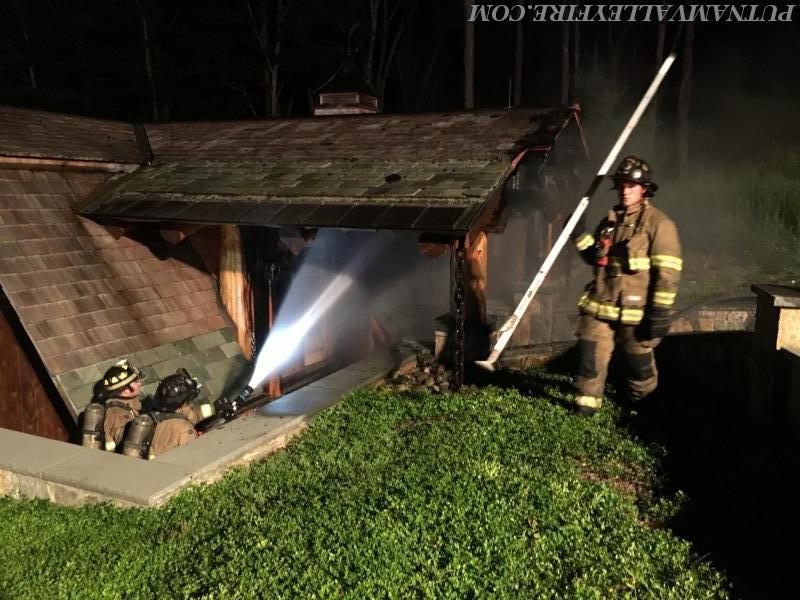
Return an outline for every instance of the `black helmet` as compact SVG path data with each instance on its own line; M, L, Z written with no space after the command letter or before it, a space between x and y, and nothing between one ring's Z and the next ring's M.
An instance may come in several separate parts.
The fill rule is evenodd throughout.
M188 376L185 370L181 369L182 371L166 377L160 381L152 401L156 410L161 411L176 411L185 403L191 400L198 394L199 386L197 381Z
M101 381L95 387L94 392L99 391L105 395L111 392L125 388L136 380L143 380L144 378L139 370L130 364L127 359L122 359L106 371Z
M613 189L617 188L620 181L627 181L640 184L645 187L645 194L648 198L653 196L658 187L656 183L651 180L652 174L650 167L644 160L634 155L630 155L625 157L611 176L615 184Z

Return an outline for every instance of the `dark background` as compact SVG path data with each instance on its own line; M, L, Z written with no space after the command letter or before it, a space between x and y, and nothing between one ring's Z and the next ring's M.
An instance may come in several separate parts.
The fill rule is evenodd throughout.
M458 0L341 0L333 3L310 0L209 1L125 0L116 2L49 0L0 0L0 103L131 121L225 119L310 115L310 97L344 64L384 96L385 113L463 109L463 4ZM733 158L749 157L761 147L794 142L799 130L794 111L800 96L800 79L796 61L800 48L797 23L716 23L695 23L694 70L691 106L693 152L722 153ZM624 94L617 108L627 114L647 84L655 68L656 23L581 23L579 69L574 99L581 102L590 120L598 80ZM480 108L507 106L514 67L515 31L514 23L476 23L476 106ZM561 52L561 23L525 23L523 106L554 106L560 102ZM371 9L377 10L375 49L397 45L391 60L385 60L385 85L368 75ZM669 132L675 119L681 65L677 63L665 84L660 112L661 125ZM267 99L264 62L280 63L277 79L282 89L274 112ZM667 26L667 50L671 46L678 24ZM609 71L615 54L620 66L616 78ZM146 65L145 47L150 52L151 78ZM148 44L144 41L143 22L147 22ZM279 37L281 46L276 53L274 43Z

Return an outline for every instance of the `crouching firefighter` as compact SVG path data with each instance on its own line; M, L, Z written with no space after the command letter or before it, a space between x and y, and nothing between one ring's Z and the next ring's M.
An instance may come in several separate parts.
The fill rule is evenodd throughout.
M616 345L622 349L628 369L627 388L629 399L636 403L649 395L657 388L658 376L653 350L669 330L671 309L675 301L682 265L680 244L676 224L650 202L658 187L652 180L649 164L633 155L624 158L612 176L619 201L592 233L588 232L582 217L571 236L583 260L594 267L594 279L587 286L579 302L580 315L578 329L580 363L576 384L575 410L580 414L591 415L600 409L610 360Z
M122 453L129 456L152 459L176 447L187 444L196 438L198 434L189 418L185 414L188 405L195 399L199 392L199 384L184 371L168 376L160 381L152 400L154 410L136 417L130 427L123 443Z
M142 411L142 403L140 396L144 374L129 363L126 358L111 366L94 386L94 397L82 414L82 446L118 452L127 427Z
M206 421L215 416L217 411L215 405L208 398L199 396L196 392L191 399L180 406L177 412L184 416L194 425ZM192 381L198 391L202 386L195 377L193 379L185 368L179 368L176 372L176 374Z

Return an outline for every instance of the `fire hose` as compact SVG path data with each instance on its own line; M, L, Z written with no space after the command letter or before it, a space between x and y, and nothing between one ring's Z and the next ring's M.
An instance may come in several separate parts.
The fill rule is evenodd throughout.
M645 94L640 101L614 145L554 244L551 250L513 313L499 330L499 337L487 359L474 363L487 371L495 371L494 365L507 345L526 310L551 268L588 205L591 198L616 160L621 150L660 86L668 71L677 57L677 52L674 48L659 69Z
M254 395L254 388L248 385L243 388L239 393L234 396L228 396L224 395L214 402L215 414L211 417L197 424L196 429L204 433L221 425L228 422L244 413L269 401L271 398L263 393Z

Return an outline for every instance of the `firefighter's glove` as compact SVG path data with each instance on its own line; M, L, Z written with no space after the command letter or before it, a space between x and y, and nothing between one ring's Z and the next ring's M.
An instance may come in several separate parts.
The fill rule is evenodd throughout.
M214 401L215 414L224 415L230 415L235 411L235 407L233 401L226 397L227 396L223 396L218 399Z
M643 341L661 338L667 335L671 324L670 309L656 306L647 309L643 319L638 328L637 337Z
M573 240L577 240L585 234L587 233L585 212L582 213L577 222L575 227L570 234L570 238ZM569 216L563 225L565 229L569 220Z

